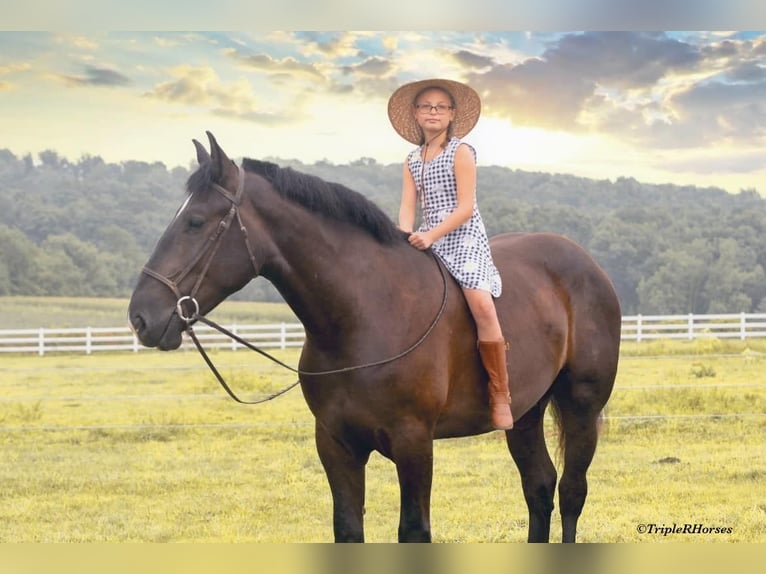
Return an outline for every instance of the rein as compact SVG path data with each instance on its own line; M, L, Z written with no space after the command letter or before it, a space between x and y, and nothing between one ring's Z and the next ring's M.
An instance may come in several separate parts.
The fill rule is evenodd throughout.
M234 195L220 185L214 184L214 188L232 203L231 207L205 245L182 270L167 277L144 266L142 272L168 286L177 298L175 313L187 324L185 329L203 359L222 387L232 399L241 404L253 405L267 402L284 394L299 384L300 380L277 392L255 401L244 401L237 396L225 381L205 350L193 329L193 323L201 322L216 330L251 350L256 352L299 376L324 376L345 373L387 364L403 358L419 347L431 333L438 323L446 309L448 289L448 283L444 266L440 264L435 254L431 252L442 275L443 291L441 305L434 319L424 333L411 345L405 350L391 357L367 363L323 371L308 371L292 367L260 348L245 340L238 335L199 313L199 305L195 296L205 276L220 245L218 241L235 217L243 235L249 258L257 274L258 270L248 234L239 214L239 210L244 188L244 169L238 168L239 178L237 190ZM208 254L202 270L189 295L181 295L178 285L207 254ZM185 315L183 306L188 302L194 308L189 315Z

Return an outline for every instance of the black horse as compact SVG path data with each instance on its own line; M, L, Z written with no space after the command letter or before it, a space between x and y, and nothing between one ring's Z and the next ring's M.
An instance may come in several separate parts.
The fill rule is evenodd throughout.
M475 326L459 287L431 254L413 249L388 217L361 195L339 185L269 163L245 159L241 168L231 161L209 132L210 154L195 140L199 168L188 180L188 198L159 241L138 282L129 305L129 319L143 345L169 350L180 346L188 302L203 315L259 274L273 283L305 327L306 339L299 364L302 393L315 419L316 448L328 478L333 500L333 520L335 541L364 541L365 466L372 451L378 451L396 465L401 495L399 541L429 541L434 439L491 432L486 375L477 351ZM519 470L529 513L528 541L548 541L557 473L545 446L542 417L549 403L554 407L563 453L563 471L558 488L564 542L573 542L587 492L586 473L596 449L601 413L611 393L617 369L621 326L620 306L610 280L582 247L553 234L506 234L491 239L492 253L505 285L496 303L505 337L511 342L508 360L515 428L506 432L508 448Z

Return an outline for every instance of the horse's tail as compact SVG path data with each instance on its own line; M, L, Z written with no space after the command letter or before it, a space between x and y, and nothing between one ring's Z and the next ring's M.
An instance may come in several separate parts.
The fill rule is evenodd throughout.
M562 460L566 451L566 440L560 408L554 396L550 403L550 410L557 434L557 447L555 453L554 460L557 467ZM598 414L596 421L597 433L599 437L605 431L608 420L605 416L606 406Z
M555 398L553 398L550 403L550 410L557 434L557 447L555 452L554 460L557 467L563 459L563 457L565 450L565 442L566 442L560 408Z

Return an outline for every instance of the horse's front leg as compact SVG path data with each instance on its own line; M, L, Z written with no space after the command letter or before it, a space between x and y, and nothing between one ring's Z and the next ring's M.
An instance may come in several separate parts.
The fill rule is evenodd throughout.
M315 432L317 450L328 479L333 501L333 525L335 542L364 542L363 520L365 492L365 467L369 457L369 451L363 454L356 453L330 434L322 425L317 422Z
M398 542L431 542L430 513L430 503L433 469L433 435L427 429L417 426L403 425L397 429L397 436L391 442L392 458L395 462L400 488L400 519L398 531Z

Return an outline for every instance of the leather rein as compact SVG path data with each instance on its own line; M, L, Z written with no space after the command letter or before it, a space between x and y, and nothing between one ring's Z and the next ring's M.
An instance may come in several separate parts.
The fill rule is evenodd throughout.
M193 329L193 324L198 321L205 324L249 349L258 353L294 373L307 376L322 376L340 374L391 363L404 357L420 346L431 333L441 318L446 308L447 301L448 283L444 266L439 263L435 254L431 252L441 273L443 285L442 301L436 316L423 334L405 350L393 356L381 360L335 369L319 371L308 371L292 367L217 323L199 313L200 307L195 297L220 246L220 239L235 219L243 236L249 259L257 276L259 272L247 230L242 221L239 211L244 191L244 170L238 167L238 183L236 192L232 194L221 185L213 184L213 188L231 202L231 207L202 248L183 269L167 277L145 266L141 272L159 281L170 289L177 298L175 312L186 325L185 329L203 359L222 387L232 399L241 404L258 404L269 401L284 394L299 384L300 380L277 392L255 401L244 401L233 392L211 360ZM179 285L204 258L203 267L189 295L182 295ZM192 305L188 315L184 309L185 304Z

